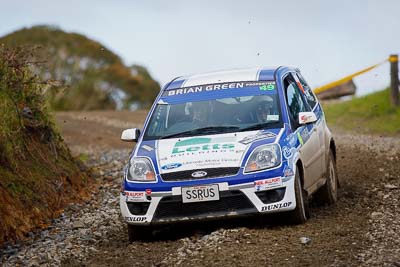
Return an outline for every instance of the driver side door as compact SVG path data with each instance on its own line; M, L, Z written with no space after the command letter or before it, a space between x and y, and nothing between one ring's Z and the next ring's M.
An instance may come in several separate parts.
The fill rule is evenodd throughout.
M300 144L299 152L304 168L304 189L312 191L313 185L317 183L321 175L321 158L319 154L320 146L320 142L317 131L316 123L312 123L300 126L298 117L300 112L307 112L311 111L309 106L304 98L304 94L291 73L284 78L286 102L292 130L296 134Z

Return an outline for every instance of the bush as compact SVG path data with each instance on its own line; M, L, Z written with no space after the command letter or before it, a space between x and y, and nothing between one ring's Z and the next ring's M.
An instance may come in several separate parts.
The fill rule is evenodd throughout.
M47 110L44 92L51 85L43 82L31 71L32 67L37 68L40 63L34 60L34 55L36 48L21 48L11 49L1 45L0 50L0 203L0 244L6 241L24 237L25 233L43 225L51 218L57 215L65 204L72 200L77 200L85 196L84 189L88 180L87 174L79 169L77 161L72 158L68 149L57 132Z

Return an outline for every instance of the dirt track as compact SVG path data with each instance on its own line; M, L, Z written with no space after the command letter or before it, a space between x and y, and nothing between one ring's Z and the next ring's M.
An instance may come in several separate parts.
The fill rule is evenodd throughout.
M286 226L277 216L265 217L251 217L238 220L221 221L191 225L181 225L168 229L163 229L150 241L128 243L125 224L118 218L118 205L117 198L120 169L131 146L118 141L120 131L128 125L136 126L142 123L145 113L111 112L88 112L84 113L58 113L57 119L67 142L75 154L90 153L93 159L99 158L115 163L111 169L107 164L100 168L101 173L107 175L107 167L111 170L109 178L104 178L104 185L94 200L81 208L86 213L79 213L73 209L65 213L78 221L80 214L96 213L96 209L109 205L99 224L110 225L102 234L92 236L93 242L83 243L72 242L77 252L60 255L60 263L65 266L75 265L104 266L228 266L373 266L400 266L400 139L365 136L341 133L334 131L338 148L338 168L341 187L339 193L339 201L335 207L312 207L312 216L306 224L298 226ZM104 156L104 151L124 151L116 156L109 157ZM308 244L303 244L299 241L302 236L312 239ZM87 226L89 237L96 226ZM40 246L33 241L26 250Z

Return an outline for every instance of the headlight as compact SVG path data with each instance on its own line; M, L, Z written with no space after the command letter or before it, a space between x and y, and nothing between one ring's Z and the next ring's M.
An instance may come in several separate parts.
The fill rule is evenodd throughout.
M128 172L127 179L131 181L155 181L155 174L151 164L150 160L146 158L132 158L130 161L128 168Z
M281 154L279 146L277 144L273 144L271 145L264 145L257 148L253 151L245 167L245 173L257 171L274 167L279 165L281 161Z

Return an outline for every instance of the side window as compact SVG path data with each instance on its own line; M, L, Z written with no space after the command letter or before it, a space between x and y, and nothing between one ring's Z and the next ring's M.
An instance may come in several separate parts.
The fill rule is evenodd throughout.
M168 105L163 105L158 104L152 116L152 119L149 125L151 125L149 129L148 130L148 135L152 136L156 136L164 134L166 121L166 117Z
M311 89L306 82L300 73L297 73L297 76L299 80L301 85L303 86L306 100L311 108L312 109L314 108L317 103L317 100Z
M299 112L304 112L308 111L309 107L308 106L304 101L302 94L293 77L292 77L290 73L284 80L285 91L290 120L293 128L297 128L299 126L298 121L298 116Z

